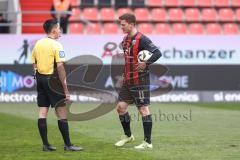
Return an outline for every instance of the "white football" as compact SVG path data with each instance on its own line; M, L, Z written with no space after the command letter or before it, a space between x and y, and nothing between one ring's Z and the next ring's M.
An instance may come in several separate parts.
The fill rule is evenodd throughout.
M149 60L152 55L152 53L147 50L143 50L139 52L138 55L138 61L141 62L145 62Z

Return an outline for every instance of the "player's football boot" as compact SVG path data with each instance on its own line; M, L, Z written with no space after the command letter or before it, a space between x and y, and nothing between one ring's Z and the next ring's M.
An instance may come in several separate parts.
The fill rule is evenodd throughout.
M140 145L133 147L136 149L142 150L147 149L152 149L153 147L153 145L148 143L145 141L143 141Z
M57 148L50 145L43 145L43 151L55 151L56 149Z
M83 148L72 145L69 146L65 145L64 148L65 151L79 151L83 150Z
M129 137L125 135L124 135L122 139L114 144L116 145L114 146L120 147L126 144L127 143L134 141L134 136L132 135Z

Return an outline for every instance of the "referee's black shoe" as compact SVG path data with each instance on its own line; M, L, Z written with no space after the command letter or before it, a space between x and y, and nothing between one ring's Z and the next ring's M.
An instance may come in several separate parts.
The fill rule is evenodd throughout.
M50 145L43 145L43 151L56 151L56 147L54 147Z
M79 151L83 150L83 148L72 145L69 146L65 145L64 148L65 151Z

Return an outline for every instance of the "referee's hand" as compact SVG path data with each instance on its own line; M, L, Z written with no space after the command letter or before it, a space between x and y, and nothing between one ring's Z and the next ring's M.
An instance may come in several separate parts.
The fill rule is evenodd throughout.
M65 100L68 101L70 101L70 95L69 91L65 91L65 96L66 96Z

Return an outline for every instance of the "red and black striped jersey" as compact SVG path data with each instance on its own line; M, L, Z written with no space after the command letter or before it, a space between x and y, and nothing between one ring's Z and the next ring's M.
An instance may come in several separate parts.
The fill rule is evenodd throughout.
M152 42L148 37L139 32L138 32L132 37L128 36L124 37L123 41L122 42L122 46L124 53L125 60L124 75L124 83L130 85L139 85L145 82L142 82L143 76L148 76L148 74L149 70L148 65L143 72L138 72L136 68L138 63L138 53L143 50L147 50L153 53L154 51L158 49Z

